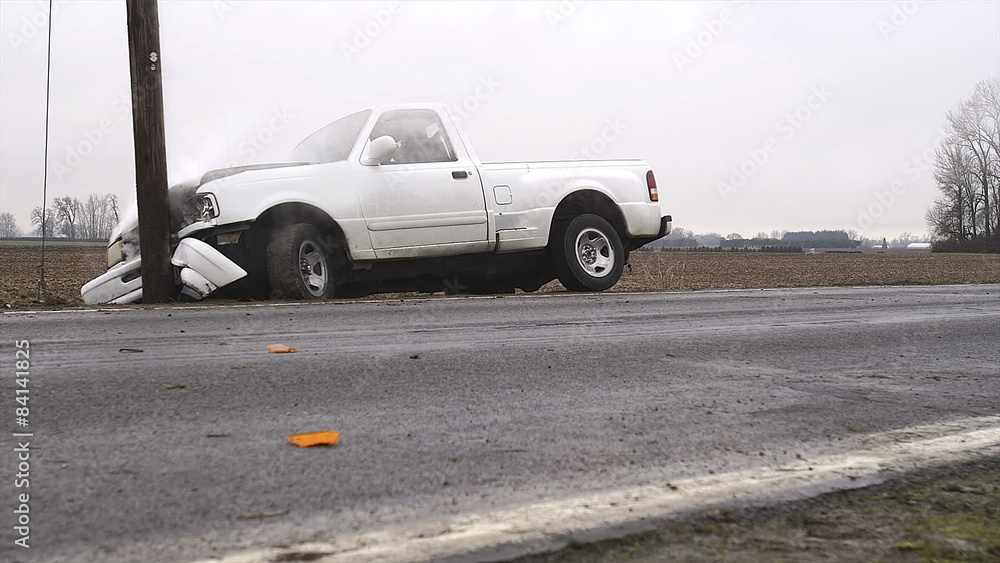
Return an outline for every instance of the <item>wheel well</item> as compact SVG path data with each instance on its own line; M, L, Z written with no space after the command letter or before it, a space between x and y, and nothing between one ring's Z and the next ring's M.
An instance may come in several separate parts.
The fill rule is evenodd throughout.
M616 230L623 244L627 249L629 245L629 240L626 223L623 214L616 204L607 195L595 190L579 190L568 195L557 205L553 218L553 227L558 221L570 220L579 215L589 213L599 215L610 223Z
M251 229L261 234L268 234L278 227L295 223L308 223L313 225L322 233L331 235L340 243L344 245L344 251L347 255L346 238L340 225L326 213L318 208L304 203L283 203L268 209L257 218L251 226Z

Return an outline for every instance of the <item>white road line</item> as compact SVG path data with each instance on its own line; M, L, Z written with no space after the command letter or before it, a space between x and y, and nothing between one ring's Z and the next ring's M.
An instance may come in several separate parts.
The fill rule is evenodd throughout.
M270 562L292 554L314 554L320 563L425 561L466 555L462 559L477 560L475 553L511 556L559 548L574 539L588 541L620 535L626 529L632 532L650 528L660 519L729 502L764 502L814 496L824 492L857 487L857 483L879 482L887 472L909 471L986 453L993 455L1000 453L1000 416L987 416L907 428L866 436L866 448L847 453L821 457L779 467L760 468L586 495L427 523L414 527L403 526L377 532L226 556L222 563Z

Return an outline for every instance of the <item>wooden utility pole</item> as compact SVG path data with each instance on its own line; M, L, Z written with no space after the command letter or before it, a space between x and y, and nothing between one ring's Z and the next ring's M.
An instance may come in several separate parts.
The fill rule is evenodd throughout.
M161 303L174 299L176 293L170 257L170 236L162 84L162 58L160 54L157 0L126 0L131 83L137 194L144 303Z

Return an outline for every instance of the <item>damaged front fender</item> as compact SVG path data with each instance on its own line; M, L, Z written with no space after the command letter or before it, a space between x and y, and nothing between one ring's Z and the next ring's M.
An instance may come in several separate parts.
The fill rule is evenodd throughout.
M171 263L179 269L177 275L182 294L200 300L219 288L245 277L247 272L220 252L205 242L192 238L183 238L179 243L172 256ZM140 301L142 294L141 257L137 257L129 261L119 265L84 285L80 291L84 302L90 305L107 303L124 304Z

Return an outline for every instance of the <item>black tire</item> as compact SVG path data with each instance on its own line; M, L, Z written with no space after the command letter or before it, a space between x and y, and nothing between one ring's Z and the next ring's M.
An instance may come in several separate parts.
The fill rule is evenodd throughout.
M553 263L558 279L569 291L602 291L613 287L621 277L626 259L626 254L618 233L614 227L602 217L592 214L583 214L572 219L555 225L550 244Z
M304 223L297 223L277 228L272 234L267 247L267 275L274 296L295 299L320 299L333 297L337 281L337 257L334 250L314 226Z

